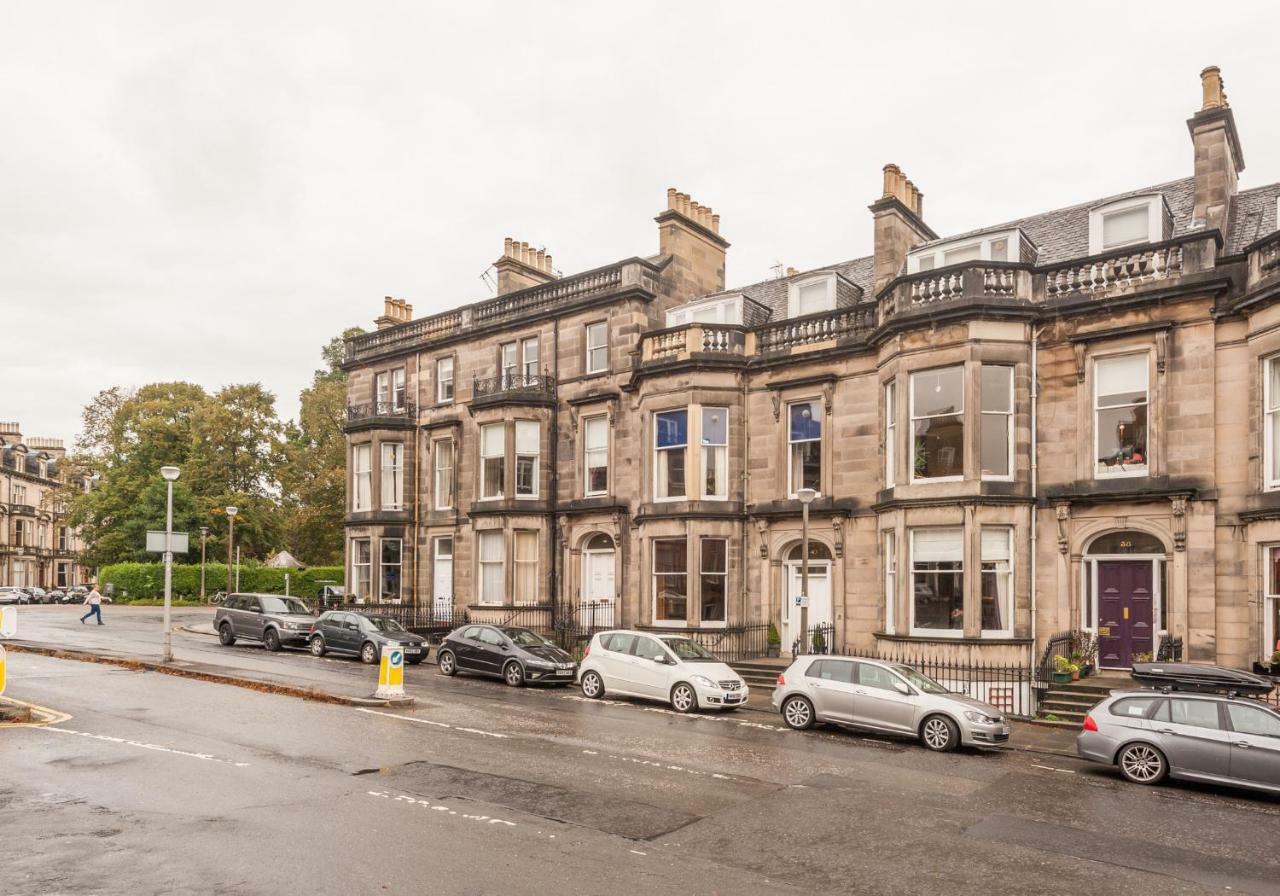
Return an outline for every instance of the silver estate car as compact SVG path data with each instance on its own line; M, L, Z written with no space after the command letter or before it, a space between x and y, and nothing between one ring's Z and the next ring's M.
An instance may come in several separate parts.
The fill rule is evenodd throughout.
M1002 711L990 705L950 691L907 665L866 658L815 655L799 657L779 677L771 702L790 728L801 730L823 722L918 738L930 751L947 752L961 745L990 746L1007 742L1011 730Z
M1151 785L1169 777L1280 792L1280 713L1254 699L1215 694L1141 689L1116 691L1089 711L1077 740L1077 753L1084 759L1118 767L1123 777L1134 783Z

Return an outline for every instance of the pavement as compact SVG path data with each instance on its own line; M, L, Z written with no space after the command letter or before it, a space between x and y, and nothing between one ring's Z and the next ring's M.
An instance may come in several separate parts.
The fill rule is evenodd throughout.
M44 727L0 728L0 828L5 856L0 894L17 893L332 893L605 893L641 887L652 892L731 893L1022 894L1051 891L1280 894L1280 798L1178 783L1153 789L1127 785L1113 771L1064 756L1017 750L934 755L911 743L828 730L793 732L762 711L683 716L659 706L617 700L587 701L573 690L517 689L475 678L446 678L428 665L407 669L408 689L420 699L412 709L350 707L115 665L11 652L7 695L61 715ZM367 693L374 671L356 661L250 647L221 648L211 637L179 630L173 635L177 662L212 666L231 676L298 683L338 693ZM103 628L86 629L51 606L22 613L18 631L25 641L155 660L161 651L158 609L115 607ZM174 611L179 626L199 626L209 611Z

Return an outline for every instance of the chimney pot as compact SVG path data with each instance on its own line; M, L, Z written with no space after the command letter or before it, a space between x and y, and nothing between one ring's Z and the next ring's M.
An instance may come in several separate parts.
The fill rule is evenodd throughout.
M677 190L673 187L669 187L667 190L667 198L668 204L667 208L673 211L676 207Z
M548 273L552 273L553 271L552 256L549 254L545 254L545 266L544 270Z
M1202 111L1228 106L1223 80L1218 66L1210 66L1201 71L1203 100Z
M798 275L799 271L793 266L788 266L786 269L786 276L790 277Z
M720 214L712 214L712 229L714 233L718 234L720 227Z
M503 255L511 258L513 249L513 239L507 236L504 240L504 244Z
M545 249L538 249L536 255L536 267L540 270L545 270Z

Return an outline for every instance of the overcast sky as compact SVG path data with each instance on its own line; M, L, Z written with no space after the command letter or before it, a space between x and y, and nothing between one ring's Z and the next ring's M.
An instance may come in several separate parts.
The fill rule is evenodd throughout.
M1280 180L1276 4L1041 4L781 3L276 3L2 2L0 8L0 420L20 420L26 434L75 438L81 408L99 388L182 378L213 389L230 382L260 381L276 394L281 416L292 417L324 343L350 324L370 327L385 294L407 298L420 316L490 295L481 275L499 255L504 235L546 247L566 274L657 250L656 215L673 185L722 214L730 286L766 279L777 262L804 269L871 253L870 203L879 196L882 164L897 161L925 194L926 220L941 235L1192 174L1191 142L1184 122L1200 105L1200 68L1220 64L1249 165L1242 188Z

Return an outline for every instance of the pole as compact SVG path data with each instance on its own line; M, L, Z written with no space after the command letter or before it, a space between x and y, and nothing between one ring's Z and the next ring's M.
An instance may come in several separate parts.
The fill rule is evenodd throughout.
M237 544L235 554L235 583L237 593L240 589L240 548Z
M226 593L230 594L234 592L232 575L232 566L234 534L234 514L228 514L229 526L229 533L227 547Z
M803 601L800 610L800 623L801 653L808 653L810 645L808 643L808 597L809 511L809 505L807 501L802 504L802 552L801 580Z
M172 575L173 481L167 480L166 518L164 568L164 611L163 616L164 636L163 658L164 662L172 662L171 615Z
M200 598L202 604L206 599L206 551L208 527L201 526L201 568L200 591Z

